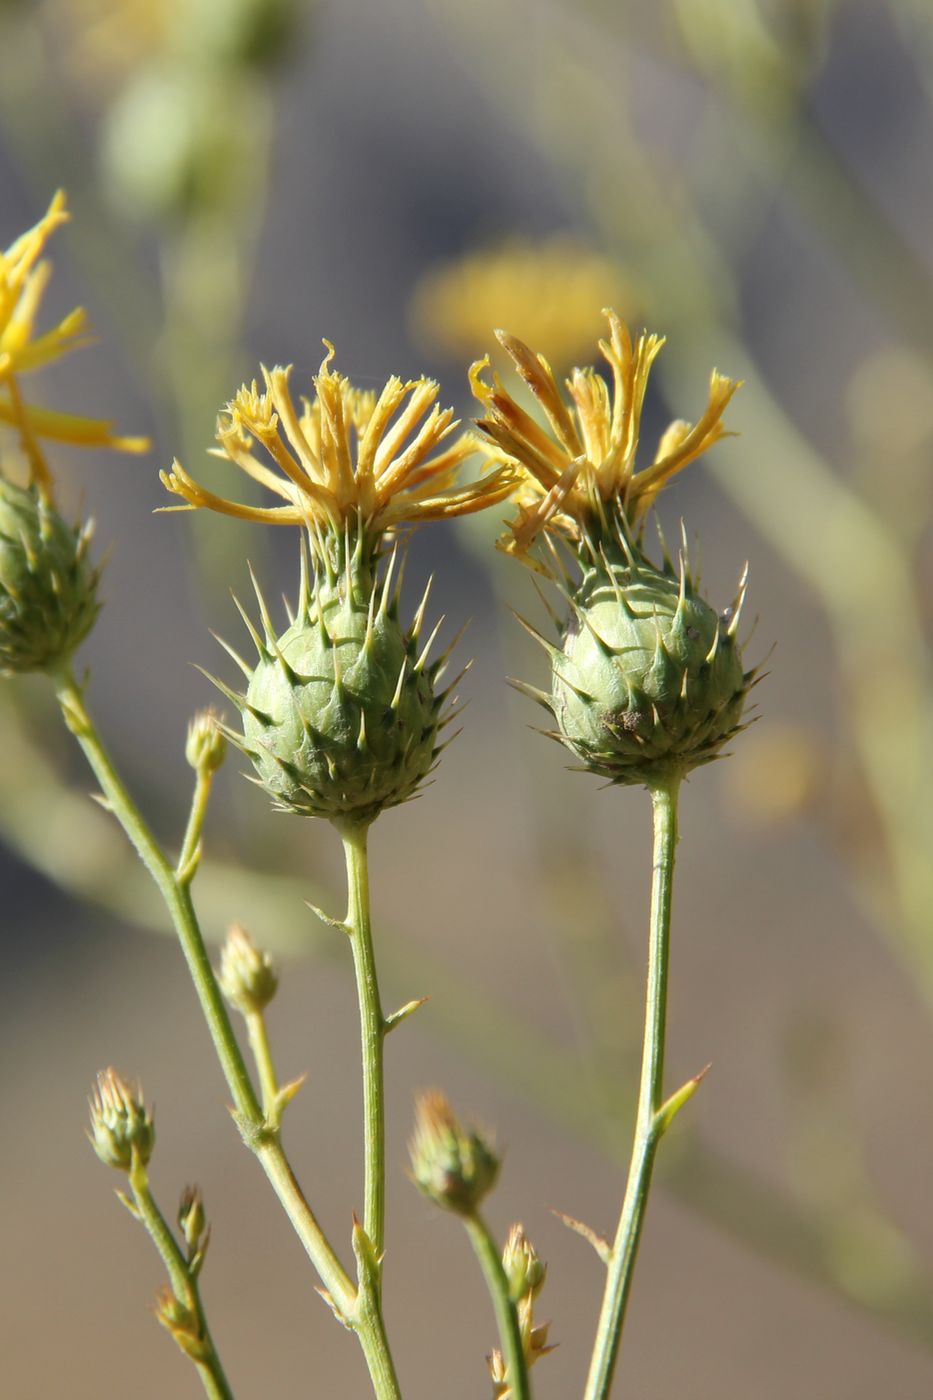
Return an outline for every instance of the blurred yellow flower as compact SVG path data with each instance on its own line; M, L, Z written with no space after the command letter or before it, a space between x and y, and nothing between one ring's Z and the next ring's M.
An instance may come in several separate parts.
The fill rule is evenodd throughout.
M44 218L0 253L0 420L18 429L33 479L50 489L51 477L38 441L45 438L87 446L100 446L135 452L148 450L148 439L113 435L110 422L67 414L24 403L17 376L38 369L74 349L90 343L85 310L76 307L48 332L35 334L36 316L51 273L51 264L39 259L51 234L69 219L61 190L54 197Z
M606 506L613 501L631 527L636 527L672 476L723 436L722 414L739 383L712 371L707 408L694 426L680 419L667 427L650 466L635 470L642 407L652 363L665 342L662 336L642 334L634 345L628 331L614 311L606 310L611 336L598 345L612 372L612 390L594 368L574 369L566 382L571 404L564 401L548 361L512 335L497 330L496 335L549 421L550 433L516 403L495 374L491 386L481 376L489 364L488 356L471 366L471 384L486 413L477 426L497 448L525 469L517 497L520 511L502 548L523 555L544 528L553 528L576 540L606 518Z
M462 258L439 265L423 277L414 294L411 313L414 330L420 338L456 356L475 356L481 353L495 324L510 324L528 342L540 347L557 366L568 367L591 347L596 324L593 309L607 304L622 305L630 316L634 310L633 295L615 263L567 233L539 241L514 237L494 247L473 251Z
M102 89L123 84L133 71L166 48L169 39L183 17L184 9L178 0L44 0L42 11L50 30L58 37L64 63L75 81L86 89L88 96L100 100Z
M448 446L442 446L457 426L452 410L437 407L438 384L425 378L407 382L392 376L379 395L354 388L346 377L329 368L335 349L326 341L328 352L314 380L315 399L302 399L300 414L289 391L290 368L263 369L265 392L259 392L256 382L242 388L218 419L216 457L227 459L287 504L268 507L250 506L213 494L195 481L178 461L160 477L168 490L184 498L186 504L165 510L204 508L245 519L342 532L345 524L359 522L373 537L396 526L477 511L506 498L515 482L515 469L500 465L478 480L459 485L455 479L463 461L481 449L474 435L462 434ZM277 467L279 475L252 454L253 440L260 444Z

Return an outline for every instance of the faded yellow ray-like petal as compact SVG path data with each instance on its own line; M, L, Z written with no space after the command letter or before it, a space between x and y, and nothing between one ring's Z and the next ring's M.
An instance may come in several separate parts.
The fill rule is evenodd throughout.
M33 480L39 482L48 494L52 489L52 477L40 442L47 440L133 452L148 451L149 439L115 433L112 422L26 403L18 381L20 375L32 372L91 342L85 310L76 307L49 330L36 335L36 324L52 267L41 256L52 233L70 219L63 191L57 192L43 218L0 253L0 421L17 429Z
M379 395L357 389L333 367L334 349L326 340L327 353L313 382L314 396L298 412L289 388L290 368L262 369L267 391L261 395L255 382L243 387L220 415L213 455L229 460L253 480L291 504L271 508L233 501L204 489L178 462L160 477L168 490L184 499L185 505L165 509L207 509L259 522L307 526L312 534L358 525L375 542L385 531L477 511L506 498L516 481L516 468L497 457L493 470L471 482L458 483L455 476L471 455L491 455L471 432L448 441L458 425L451 410L437 406L438 385L424 378L405 382L393 375ZM253 456L251 442L260 444L278 470L278 474Z
M667 481L725 434L721 418L739 383L713 370L706 409L694 425L678 420L664 434L653 462L638 471L635 464L643 405L651 367L665 340L643 332L635 342L614 310L606 310L610 336L598 344L611 372L611 386L595 368L574 369L565 383L569 402L563 396L547 361L515 337L499 331L495 334L548 421L549 432L518 404L495 375L490 383L482 377L489 364L488 357L475 363L470 372L471 385L485 412L476 424L482 433L522 471L523 481L517 492L518 511L500 548L523 557L542 531L554 531L575 540L599 531L614 507L635 533Z

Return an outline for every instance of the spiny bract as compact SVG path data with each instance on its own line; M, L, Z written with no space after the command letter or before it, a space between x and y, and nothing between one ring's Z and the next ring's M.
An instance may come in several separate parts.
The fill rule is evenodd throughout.
M298 612L285 632L276 636L261 596L262 637L247 621L260 657L252 670L240 661L249 682L244 695L220 687L242 713L243 736L229 735L252 760L260 783L280 808L337 821L367 824L384 809L412 798L440 755L439 732L453 715L442 713L450 688L436 695L434 687L447 656L427 666L426 657L437 628L423 645L420 639L427 593L407 633L398 622L398 594L393 590L394 554L383 579L377 582L372 565L359 556L338 571L323 567L309 589L304 559Z
M546 643L552 660L551 694L533 693L555 715L560 737L590 770L616 783L651 785L715 759L723 744L738 731L746 696L755 675L744 672L735 637L745 590L744 577L733 607L721 617L698 595L686 563L677 577L668 561L664 571L654 567L620 530L618 551L603 545L582 568L582 579L566 593L570 617L560 628L559 647Z
M0 671L6 674L48 670L67 660L87 634L100 610L95 594L100 573L88 562L89 527L68 525L37 487L24 488L0 477Z

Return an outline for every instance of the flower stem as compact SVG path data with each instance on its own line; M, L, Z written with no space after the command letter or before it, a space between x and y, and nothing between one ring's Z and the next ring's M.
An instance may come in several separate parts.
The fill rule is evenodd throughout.
M233 1099L242 1136L259 1160L304 1247L339 1310L351 1314L357 1298L355 1288L320 1227L299 1186L276 1133L267 1131L264 1115L231 1024L205 945L187 885L182 883L121 780L97 732L70 667L65 667L51 677L65 722L78 741L112 811L158 887L174 924L214 1046Z
M667 1122L662 1107L672 887L677 836L677 806L680 777L679 773L651 789L654 823L653 868L644 1044L633 1147L623 1205L608 1264L608 1273L584 1400L607 1400L611 1387L646 1208L657 1147Z
M136 1211L162 1259L169 1277L172 1292L180 1304L188 1310L197 1329L196 1355L182 1345L197 1367L205 1393L212 1400L233 1400L233 1394L225 1375L208 1327L196 1279L150 1191L146 1168L134 1150L129 1182Z
M384 1048L386 1024L381 1005L371 932L367 845L368 825L347 824L340 826L346 860L348 892L347 928L351 943L359 1004L363 1079L364 1132L364 1228L378 1258L384 1251L385 1215L385 1149Z
M264 1116L270 1122L277 1110L279 1088L270 1047L264 1013L259 1010L246 1015L248 1037L259 1077L262 1095Z
M509 1295L509 1285L502 1263L500 1252L484 1220L478 1212L464 1218L464 1222L483 1272L495 1312L500 1341L507 1366L508 1400L530 1400L530 1389L526 1361L516 1307Z
M212 773L202 768L197 774L194 794L187 824L176 868L176 873L181 884L189 884L196 870L202 829L212 786Z

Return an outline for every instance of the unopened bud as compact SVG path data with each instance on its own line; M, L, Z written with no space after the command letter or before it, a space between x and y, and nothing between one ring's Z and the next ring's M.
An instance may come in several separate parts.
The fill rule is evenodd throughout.
M199 773L212 774L217 771L223 762L226 754L227 742L218 725L218 717L214 709L208 708L196 713L190 722L188 728L185 754L188 764Z
M206 1217L202 1195L199 1187L193 1186L185 1189L180 1202L177 1220L189 1251L189 1259L197 1253L204 1242L203 1238L206 1228Z
M512 1300L516 1303L524 1298L535 1298L542 1289L548 1267L539 1257L534 1247L525 1234L522 1225L518 1223L512 1226L503 1253L502 1261L509 1287L509 1293Z
M235 924L230 927L222 949L219 980L222 991L229 1002L245 1016L262 1011L277 991L278 978L270 955L256 947L246 930Z
M494 1184L501 1163L491 1146L476 1130L467 1130L459 1123L446 1097L437 1091L420 1096L417 1100L415 1130L409 1145L413 1179L421 1191L438 1205L464 1216L471 1216Z
M140 1086L133 1087L110 1067L98 1075L96 1090L89 1101L91 1125L89 1138L99 1159L107 1165L126 1172L133 1166L134 1151L139 1161L144 1165L149 1161L155 1142L154 1123L144 1104Z
M201 1333L197 1317L193 1310L175 1296L171 1289L166 1286L157 1295L154 1311L158 1322L169 1331L180 1348L193 1360L197 1362L203 1360L207 1350L204 1338Z

